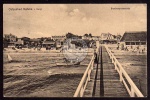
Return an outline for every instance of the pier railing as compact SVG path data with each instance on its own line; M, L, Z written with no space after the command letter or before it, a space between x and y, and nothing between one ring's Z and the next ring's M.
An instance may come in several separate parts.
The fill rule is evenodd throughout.
M87 85L88 81L90 81L90 75L93 68L94 62L94 60L95 56L93 55L91 60L89 64L88 65L88 66L86 70L84 73L84 74L79 84L73 97L82 97L84 93L84 91Z
M122 81L125 86L131 98L132 97L137 97L135 96L140 97L144 97L140 90L139 90L135 84L129 76L122 66L118 61L114 55L111 51L107 46L106 44L105 47L108 53L110 58L112 61L112 62L115 66L115 68L119 74L120 79L121 83Z

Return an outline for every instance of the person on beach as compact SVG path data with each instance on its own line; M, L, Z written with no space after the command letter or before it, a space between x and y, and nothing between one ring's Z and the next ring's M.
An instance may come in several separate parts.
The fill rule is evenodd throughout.
M120 47L122 51L124 48L124 44L121 44Z
M128 51L127 45L124 49L126 51Z
M140 53L140 49L138 45L137 48L137 52Z
M61 52L62 52L63 48L61 46L60 51Z
M39 45L37 48L38 52L39 51L41 50L41 46Z
M117 43L117 50L119 50L119 43Z
M19 49L22 49L22 47L23 46L19 45Z

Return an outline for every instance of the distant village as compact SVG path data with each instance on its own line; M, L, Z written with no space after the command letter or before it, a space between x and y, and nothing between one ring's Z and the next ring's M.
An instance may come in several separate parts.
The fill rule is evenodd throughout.
M3 34L3 48L10 48L15 49L15 48L19 49L26 48L33 48L39 50L42 48L45 48L47 50L56 49L56 50L61 48L63 45L65 40L67 39L76 38L84 40L89 48L94 46L90 44L94 44L95 41L100 41L101 44L116 44L118 45L117 49L126 50L132 49L138 46L144 45L143 46L145 47L147 44L147 32L143 31L138 31L140 32L125 32L122 37L120 34L114 35L110 33L101 33L100 36L93 36L90 32L89 34L85 34L82 36L74 35L74 34L69 32L62 36L57 36L57 35L49 37L33 38L25 37L19 38L16 36L10 33L11 34ZM76 41L72 44L78 45L77 41Z

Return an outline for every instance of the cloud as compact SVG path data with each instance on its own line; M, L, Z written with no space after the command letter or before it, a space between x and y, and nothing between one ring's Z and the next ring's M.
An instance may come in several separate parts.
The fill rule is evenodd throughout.
M77 9L73 9L70 13L69 11L69 16L66 16L71 20L79 21L80 22L83 18L86 19L85 14L78 9L76 8Z
M125 4L121 5L114 5L116 4L108 5L92 4L76 5L70 4L72 5L66 4L33 4L29 5L25 4L4 4L3 14L3 18L4 34L6 34L11 33L21 37L26 35L32 38L32 37L36 37L56 35L60 35L64 34L68 32L71 32L75 34L82 35L86 33L91 33L94 35L99 35L104 32L109 32L114 34L118 33L122 33L122 35L125 31L132 30L132 31L139 30L146 30L147 26L146 24L147 20L146 15L146 5L135 4L129 5ZM24 11L8 11L8 8L24 8L42 8L42 10ZM128 7L131 9L129 10L111 10L111 7ZM32 34L28 34L28 32L32 32Z

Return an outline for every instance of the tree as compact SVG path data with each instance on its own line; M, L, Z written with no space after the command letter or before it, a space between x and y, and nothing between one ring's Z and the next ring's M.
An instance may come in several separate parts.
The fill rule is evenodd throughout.
M84 34L85 37L89 37L88 36L87 32L86 34Z
M79 35L75 35L69 32L66 34L66 38L77 38L78 36Z
M82 39L82 36L78 36L79 39Z
M114 35L112 36L115 38L118 36Z
M89 37L92 37L92 34L90 32Z
M66 34L66 38L72 38L73 36L73 34L69 32Z
M118 40L120 40L122 36L120 35L118 35L116 36Z

